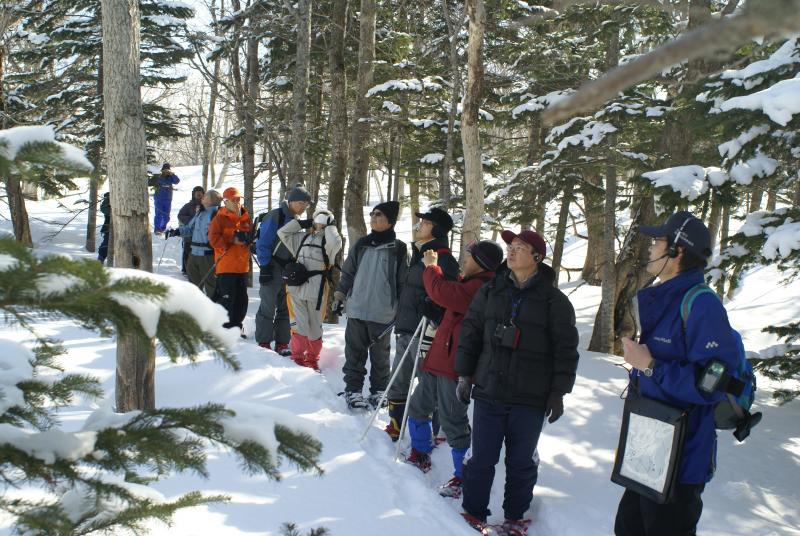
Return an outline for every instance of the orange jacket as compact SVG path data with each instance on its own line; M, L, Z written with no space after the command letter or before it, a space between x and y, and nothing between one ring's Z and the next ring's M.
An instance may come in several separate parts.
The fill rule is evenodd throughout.
M250 249L249 245L234 244L234 232L239 231L251 232L251 220L245 208L241 208L243 213L239 216L222 206L211 220L208 230L209 243L214 249L216 265L215 272L219 274L226 273L248 273L249 266Z

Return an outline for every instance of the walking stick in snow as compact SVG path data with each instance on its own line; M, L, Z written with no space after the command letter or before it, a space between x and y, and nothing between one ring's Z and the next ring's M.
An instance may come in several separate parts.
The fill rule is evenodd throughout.
M402 437L403 438L407 423L407 419L409 408L409 401L413 384L418 366L423 337L427 328L428 320L424 315L420 324L421 329L419 333L419 338L412 373L406 398L400 433L397 442L397 446L395 452L395 461L399 460ZM410 340L413 342L413 338Z
M375 344L387 334L391 332L395 325L395 322L392 322L389 326L370 342L367 347L367 351L369 351L374 344Z
M166 235L165 238L164 245L162 249L161 255L157 264L157 266L154 273L158 273L158 271L162 262L165 252L169 235Z
M402 365L410 349L411 345L410 343L406 348L406 349L389 381L387 386L380 399L375 410L374 410L370 420L359 440L359 441L363 441L373 424L382 405L388 394L390 388L399 372ZM424 318L423 318L418 325L411 340L413 341L423 326ZM395 325L393 324L379 336L378 339Z
M216 260L204 277L203 277L198 285L199 288L202 289L205 283L208 278L214 271L219 261L226 255L230 248L224 251L220 258Z

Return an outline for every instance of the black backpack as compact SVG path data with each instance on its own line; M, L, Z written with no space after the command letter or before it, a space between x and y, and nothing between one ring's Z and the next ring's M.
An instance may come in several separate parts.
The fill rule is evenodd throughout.
M251 234L251 238L250 245L252 253L256 254L256 243L260 235L260 228L263 220L268 216L271 211L260 213L253 223ZM278 228L281 228L285 224L286 217L282 208L279 212L279 217ZM273 254L281 242L276 237L276 243L273 248Z
M153 174L149 176L148 175L147 183L148 187L156 189L158 188L158 181L159 175Z

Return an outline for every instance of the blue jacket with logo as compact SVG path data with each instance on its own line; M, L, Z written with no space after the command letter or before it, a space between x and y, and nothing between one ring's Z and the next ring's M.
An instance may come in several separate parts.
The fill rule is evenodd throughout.
M709 292L697 296L693 304L684 329L680 311L682 299L687 291L696 284L704 282L702 270L698 268L678 275L661 284L642 289L637 294L641 334L639 342L647 346L656 362L650 379L635 369L632 374L637 375L642 395L688 411L688 429L681 462L679 482L686 484L701 484L711 480L716 464L716 434L714 420L714 404L724 398L724 394L719 392L708 395L696 389L696 374L710 361L715 359L724 362L730 371L734 369L738 360L738 346L732 335L726 311L718 298Z

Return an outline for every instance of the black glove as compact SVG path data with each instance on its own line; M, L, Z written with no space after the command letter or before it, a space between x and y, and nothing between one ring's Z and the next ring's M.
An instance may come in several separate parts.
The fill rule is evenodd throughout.
M465 405L469 405L471 396L472 387L472 383L471 378L461 376L458 380L456 391L457 398Z
M260 267L260 271L259 280L260 285L267 285L271 283L273 279L273 271L271 265L265 265Z
M549 416L548 422L552 424L558 420L564 413L563 394L556 392L551 392L548 397L546 405L546 409L545 416Z
M180 236L180 230L176 228L177 229L167 229L164 234L165 238L166 239L177 236Z
M250 236L248 232L241 230L237 231L235 231L234 236L241 242L246 245L250 243Z
M313 223L313 219L299 219L298 222L303 229L308 229L312 227Z

